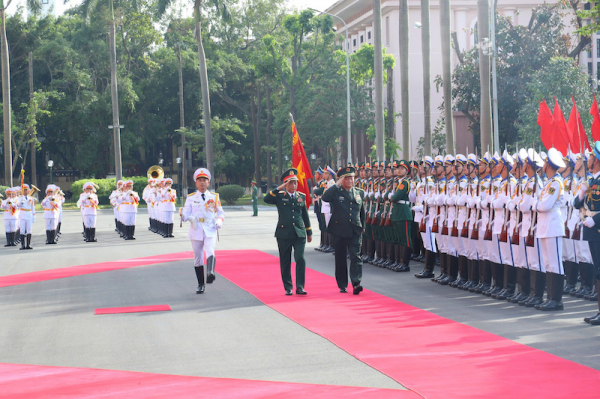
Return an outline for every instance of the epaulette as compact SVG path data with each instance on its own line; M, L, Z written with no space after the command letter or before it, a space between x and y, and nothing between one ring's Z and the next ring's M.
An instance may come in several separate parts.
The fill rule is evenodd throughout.
M285 191L283 190L279 190L278 193L285 193Z
M357 187L355 187L355 189L363 192L365 191L361 188Z
M189 197L195 194L195 192L193 193L191 193L186 196Z
M307 195L302 192L298 191L297 192L298 194L302 196L306 196Z

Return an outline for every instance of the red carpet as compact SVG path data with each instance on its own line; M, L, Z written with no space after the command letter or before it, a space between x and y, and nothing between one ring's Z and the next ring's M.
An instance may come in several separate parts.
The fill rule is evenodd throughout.
M285 296L280 276L278 258L258 251L218 251L217 272L224 277L256 297L270 307L330 341L355 357L429 399L476 398L598 398L596 388L600 382L600 372L587 367L501 337L436 315L367 290L356 296L339 293L334 278L307 268L306 285L308 296ZM331 270L335 266L331 258Z
M419 399L412 391L309 384L218 378L195 377L123 371L28 365L4 364L0 363L0 395L3 399L12 398L104 398L109 397L120 398L189 398L193 397L222 399L235 398L297 398L318 397L382 399Z
M101 308L95 309L94 314L97 315L111 314L126 313L154 312L161 311L170 311L171 307L168 305L152 305L150 306L141 306L125 307L105 308Z
M193 252L184 252L160 255L119 261L99 263L40 271L0 277L0 287L12 286L70 277L129 268L153 264L156 264L180 260L193 258Z

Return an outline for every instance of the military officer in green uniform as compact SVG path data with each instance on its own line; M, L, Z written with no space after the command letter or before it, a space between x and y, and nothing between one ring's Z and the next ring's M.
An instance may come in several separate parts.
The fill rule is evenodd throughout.
M582 183L579 190L575 195L573 202L574 207L580 210L583 226L583 237L589 244L595 269L596 285L597 289L600 289L600 141L596 141L587 162L588 170L592 173L592 177L586 182ZM592 325L600 325L600 294L598 301L599 311L593 316L584 318L584 321Z
M284 172L282 176L283 184L272 190L264 198L265 203L277 205L279 217L275 234L279 250L281 275L286 295L292 295L291 259L292 247L296 264L296 295L307 295L304 289L305 281L305 258L304 253L306 241L312 242L312 232L304 194L297 191L298 181L298 171L293 168Z
M339 170L337 182L323 193L322 200L331 204L332 215L327 230L332 234L335 253L335 273L337 283L341 293L347 292L348 278L348 269L346 259L346 253L350 254L350 278L353 288L353 294L358 295L363 289L361 285L362 275L362 261L360 257L361 242L365 224L365 215L364 194L363 190L354 187L355 167L346 167Z
M253 179L252 184L252 195L253 217L257 216L258 212L258 189L256 183Z
M393 204L392 215L392 225L400 243L403 247L403 251L402 264L395 270L399 272L405 272L410 271L409 262L411 257L413 245L412 238L413 219L409 197L411 186L410 181L407 177L410 171L410 166L407 161L401 160L398 167L399 179L394 193L391 200Z

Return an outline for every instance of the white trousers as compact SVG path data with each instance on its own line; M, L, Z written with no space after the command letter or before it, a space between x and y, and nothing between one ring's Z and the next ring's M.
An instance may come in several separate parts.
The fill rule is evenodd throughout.
M15 232L18 230L18 220L16 219L5 219L4 224L5 222L5 229L6 233L10 233Z
M45 218L46 231L47 230L56 230L58 223L58 219L56 218Z
M514 256L513 251L512 245L510 244L511 236L507 234L507 241L506 243L502 242L499 241L501 252L502 259L502 263L506 265L515 266Z
M20 221L19 219L20 231L21 235L33 234L32 233L32 226L33 222L30 220L25 220L21 219Z
M467 240L461 237L460 236L461 229L459 229L459 235L458 237L449 237L449 239L453 245L456 252L456 256L467 256L467 251L465 245L465 241Z
M134 226L136 221L136 213L134 212L128 212L126 213L121 213L121 221L124 225L129 226Z
M174 211L168 211L164 212L164 222L162 223L169 224L173 224L174 222Z
M588 263L593 264L589 242L584 240L579 240L577 241L573 240L569 240L574 244L575 250L574 249L575 257L574 262L579 263Z
M96 222L97 216L95 215L82 215L83 219L83 222L86 228L95 228L96 226Z
M197 267L202 266L205 264L204 260L205 254L207 258L214 255L215 248L217 237L207 237L205 236L203 241L195 240L191 240L193 250L194 254L194 266Z
M502 258L502 254L499 240L498 239L498 234L492 234L492 241L487 241L488 246L488 250L489 260L494 263L499 264L503 264Z
M564 275L564 270L562 262L562 243L563 237L552 237L550 238L540 238L539 243L540 253L546 272Z
M526 254L525 252L527 264L528 269L538 271L545 273L545 269L540 256L539 249L539 239L534 239L534 247L529 247L525 245L527 237L522 237L523 245L525 246Z
M327 227L331 218L331 214L329 213L324 213L325 221L326 221L326 225Z
M517 267L523 268L527 268L527 262L525 250L524 242L521 240L518 245L511 245L512 252L513 254L514 266Z

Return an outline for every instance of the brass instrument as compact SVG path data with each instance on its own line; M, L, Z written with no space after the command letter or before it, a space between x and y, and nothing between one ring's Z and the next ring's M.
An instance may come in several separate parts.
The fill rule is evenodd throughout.
M149 179L153 178L154 179L160 179L164 177L164 171L161 166L155 165L151 167L150 167L147 172L147 178Z
M42 191L34 185L32 184L30 189L28 195L33 197L34 196L39 192Z

